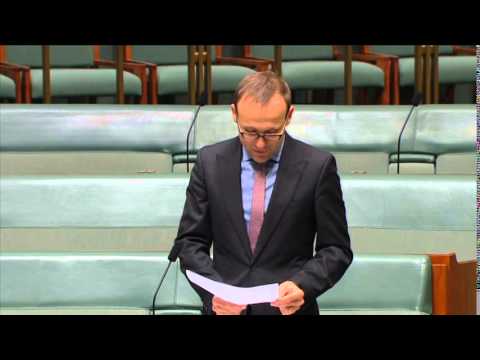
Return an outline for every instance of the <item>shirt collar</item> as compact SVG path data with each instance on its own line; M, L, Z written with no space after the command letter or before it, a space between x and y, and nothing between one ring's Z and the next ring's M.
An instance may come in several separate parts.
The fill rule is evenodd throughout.
M287 136L283 136L281 145L280 146L276 154L274 154L272 158L270 160L276 163L278 163L281 157L285 141L285 137ZM242 162L253 160L248 153L248 152L245 147L245 146L242 145L242 154L243 154L242 158Z

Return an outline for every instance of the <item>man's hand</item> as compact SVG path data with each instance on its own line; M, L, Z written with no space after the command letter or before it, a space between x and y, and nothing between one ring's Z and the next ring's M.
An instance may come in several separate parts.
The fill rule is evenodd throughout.
M241 311L243 311L246 307L246 305L239 305L232 303L226 301L216 296L214 296L212 302L212 310L218 315L240 315Z
M299 310L304 303L304 291L291 281L286 281L281 283L279 287L279 297L276 301L271 303L271 306L278 307L282 315L290 315L294 313Z

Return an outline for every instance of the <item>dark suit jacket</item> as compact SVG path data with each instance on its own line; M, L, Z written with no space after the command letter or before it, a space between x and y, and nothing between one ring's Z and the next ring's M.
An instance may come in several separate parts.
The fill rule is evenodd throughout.
M304 290L305 303L296 314L318 314L317 297L335 284L343 275L353 259L350 243L341 188L334 157L328 153L296 140L286 134L285 142L273 191L254 253L252 255L243 213L240 168L242 148L238 137L214 145L206 146L199 151L187 190L185 206L176 241L183 245L180 257L182 271L189 269L211 279L221 281L236 286L248 287L291 280ZM280 314L279 310L267 304L249 305L248 312L252 314ZM191 283L203 301L205 313L212 313L211 305L212 295ZM210 256L210 248L213 243L213 261Z

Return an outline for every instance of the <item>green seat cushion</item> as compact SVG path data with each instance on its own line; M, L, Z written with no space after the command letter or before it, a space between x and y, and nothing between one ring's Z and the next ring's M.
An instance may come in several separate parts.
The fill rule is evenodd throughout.
M461 153L474 153L476 149L476 109L474 104L459 105L425 105L418 108L417 111L415 130L415 144L414 148L416 152L438 154L436 155Z
M341 61L294 61L282 63L282 74L292 89L344 88L344 63ZM354 61L352 64L352 85L355 87L384 87L384 75L382 70L378 67L367 63Z
M2 104L0 110L3 114L0 118L0 150L5 151L143 151L171 153L184 152L186 147L186 138L196 107L183 105L88 105Z
M416 255L393 255L387 256L362 254L354 256L354 260L340 281L330 290L318 297L317 301L321 312L325 309L332 310L366 310L387 309L419 312L432 314L432 292L431 263L428 256Z
M385 176L375 175L353 176L341 175L341 180L352 247L355 253L395 253L418 254L455 252L459 261L476 259L475 214L476 185L474 176L456 175L405 175Z
M470 83L474 83L476 78L477 59L476 56L439 56L439 82L442 84L453 84Z
M212 91L217 92L234 92L239 82L246 76L250 74L255 73L255 71L249 68L241 66L223 65L212 65Z
M158 89L157 90L159 96L165 95L184 94L188 94L188 66L184 64L174 65L158 66L157 69Z
M54 253L49 254L19 253L2 253L0 257L0 304L2 308L18 309L23 307L27 310L33 308L53 308L73 311L82 308L100 312L105 311L112 312L133 309L149 309L161 275L167 266L168 260L165 253L150 254L146 253L111 254L107 253ZM156 307L168 313L178 313L195 314L199 312L202 305L199 297L189 285L179 269L178 263L173 263L156 298Z
M52 96L64 97L87 96L116 96L116 69L78 68L68 69L64 68L51 69L51 86ZM142 94L141 81L137 76L125 71L124 74L124 86L126 95L140 96ZM32 89L32 98L37 99L43 97L43 69L31 69Z
M0 211L1 227L8 228L29 228L33 227L54 228L62 227L109 228L162 227L177 226L182 213L185 200L185 190L189 179L185 176L171 174L167 175L154 175L146 177L94 177L50 177L46 176L36 177L11 177L0 179L0 188L2 195Z
M472 83L475 81L476 57L474 56L439 56L439 84L451 84ZM415 82L415 59L412 57L408 58L399 58L399 80L400 86L412 86Z
M0 98L4 98L13 99L16 97L16 89L15 82L10 78L2 74L0 74Z

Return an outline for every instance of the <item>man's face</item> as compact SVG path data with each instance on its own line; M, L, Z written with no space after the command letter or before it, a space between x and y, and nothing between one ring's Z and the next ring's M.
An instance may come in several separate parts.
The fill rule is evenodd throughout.
M294 110L293 105L287 110L287 106L285 101L281 95L277 93L265 104L262 104L251 97L247 95L241 98L237 105L232 105L232 111L234 119L242 132L266 134L280 134L284 132L284 129L289 123ZM239 135L240 140L253 160L258 163L264 163L273 157L279 149L284 137L274 140L267 140L262 137L255 139L250 139L245 136Z

